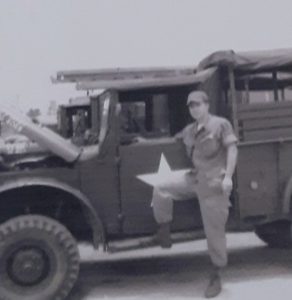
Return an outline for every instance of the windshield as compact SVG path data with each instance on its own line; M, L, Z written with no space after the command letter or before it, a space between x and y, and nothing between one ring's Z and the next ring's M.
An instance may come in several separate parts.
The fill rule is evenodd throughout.
M98 154L101 146L107 135L109 127L110 101L110 93L107 92L94 99L93 98L94 105L90 107L92 115L96 118L95 122L96 126L85 130L81 130L83 124L82 119L85 115L81 113L78 115L80 123L76 124L75 128L78 129L79 137L76 133L71 139L65 139L60 135L45 127L35 123L25 116L13 109L7 109L3 107L0 107L1 116L1 124L13 129L13 133L18 133L13 137L5 138L1 135L0 154L24 154L40 152L51 152L69 162L75 161L79 156L85 146L96 145L96 149L91 147L90 152L85 155L84 158L90 157ZM77 137L82 138L82 143L80 143L80 138L78 143L74 142ZM96 106L96 110L91 110Z
M80 146L84 146L97 144L103 139L105 134L104 130L106 130L108 126L108 122L110 107L110 93L108 92L96 97L92 97L89 105L83 108L83 111L77 110L75 116L74 114L72 120L73 128L72 133L70 138L74 144Z

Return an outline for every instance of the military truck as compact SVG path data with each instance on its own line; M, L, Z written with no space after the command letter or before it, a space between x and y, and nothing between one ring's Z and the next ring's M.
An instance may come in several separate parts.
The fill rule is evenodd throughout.
M184 147L172 137L191 121L186 104L188 93L195 89L205 90L210 98L212 112L225 116L232 122L239 137L239 161L234 179L235 185L231 197L232 204L227 230L253 230L270 245L284 247L291 245L291 223L292 163L290 159L292 148L292 101L287 100L292 82L292 50L238 53L231 51L216 52L202 61L198 67L77 71L58 72L54 81L61 83L75 83L78 89L86 91L105 89L99 96L89 96L90 132L96 138L82 146L77 145L46 128L34 124L12 111L1 107L1 119L32 140L34 146L28 148L24 159L22 154L11 157L2 149L2 167L0 174L0 299L65 299L78 278L79 266L78 241L91 242L96 249L100 247L108 253L155 246L150 242L156 227L151 206L152 186L141 180L145 175L157 173L162 156L173 170L189 169L191 165ZM204 237L198 202L195 198L174 204L173 242L179 242ZM141 141L141 137L148 139L147 143ZM42 147L35 148L35 142Z

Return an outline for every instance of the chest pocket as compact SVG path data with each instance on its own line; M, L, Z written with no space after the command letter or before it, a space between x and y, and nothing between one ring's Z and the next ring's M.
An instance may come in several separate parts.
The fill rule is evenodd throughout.
M211 158L215 156L218 152L220 147L220 145L219 141L214 134L210 133L200 138L200 139L197 146L199 150L203 157L207 158Z
M193 150L195 146L195 142L193 137L190 135L186 135L185 137L184 135L183 141L185 145L188 156L191 157L192 155Z

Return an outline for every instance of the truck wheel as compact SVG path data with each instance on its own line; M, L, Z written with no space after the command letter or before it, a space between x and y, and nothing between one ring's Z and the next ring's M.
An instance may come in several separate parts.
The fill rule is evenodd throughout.
M60 300L65 298L72 288L78 276L79 270L79 254L76 242L72 235L64 226L52 219L43 216L35 215L28 215L13 218L0 226L0 300Z
M255 233L260 239L266 243L271 247L276 248L290 248L292 245L292 231L291 222L287 220L282 220L284 221L277 221L272 223L266 224L261 225L256 227Z

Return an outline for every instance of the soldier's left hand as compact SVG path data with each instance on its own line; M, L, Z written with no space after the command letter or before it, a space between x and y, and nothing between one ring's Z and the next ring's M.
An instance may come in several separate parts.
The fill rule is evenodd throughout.
M222 182L222 186L223 192L229 196L232 190L233 185L232 178L229 176L225 176Z

